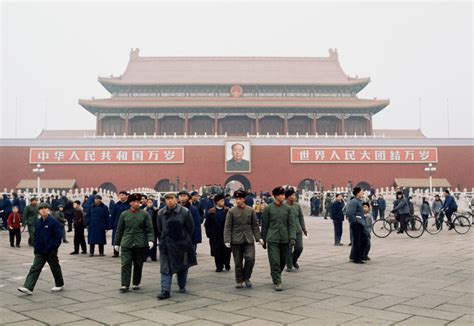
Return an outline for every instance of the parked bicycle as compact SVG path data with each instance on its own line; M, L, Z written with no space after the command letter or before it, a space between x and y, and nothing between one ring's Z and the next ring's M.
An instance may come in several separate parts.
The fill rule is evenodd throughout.
M452 216L452 228L459 234L465 234L470 231L471 225L472 213L470 212L460 213L455 211ZM449 229L449 223L445 217L444 211L441 210L433 216L428 218L425 224L425 228L427 232L433 235L439 233L443 228L444 222ZM468 217L464 215L470 216Z
M374 222L372 226L372 231L374 235L380 238L386 238L391 233L396 230L395 225L397 221L394 214L390 213L385 219L379 219ZM425 229L422 220L417 216L409 216L406 222L407 228L405 232L409 237L414 238L418 238L424 233Z

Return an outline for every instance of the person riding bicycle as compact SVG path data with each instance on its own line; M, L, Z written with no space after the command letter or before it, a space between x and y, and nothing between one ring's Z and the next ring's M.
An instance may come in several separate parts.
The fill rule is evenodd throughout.
M402 191L397 191L396 196L396 205L391 212L395 214L396 214L397 220L399 221L400 225L399 231L396 233L402 233L406 231L407 225L406 226L407 220L410 216L410 208L407 197L405 198Z
M448 222L449 225L448 230L450 230L454 228L451 217L452 217L453 213L457 211L457 204L454 198L450 193L448 189L445 189L443 193L445 199L443 203L443 205L441 209L445 214L447 218Z

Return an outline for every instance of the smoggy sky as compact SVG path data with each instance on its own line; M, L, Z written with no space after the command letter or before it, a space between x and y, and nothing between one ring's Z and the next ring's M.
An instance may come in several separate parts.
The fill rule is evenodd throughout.
M128 61L130 48L140 48L140 56L328 56L328 48L337 48L342 69L350 76L371 77L371 82L358 96L362 98L391 99L391 105L374 116L374 129L418 129L420 125L419 112L421 97L421 129L428 137L448 137L448 106L450 137L473 137L472 21L473 11L471 2L455 3L322 3L216 3L87 2L79 3L20 3L11 1L2 3L1 119L0 138L25 137L36 137L42 129L95 129L95 117L77 104L79 98L108 98L109 94L97 81L98 76L120 75L124 72Z

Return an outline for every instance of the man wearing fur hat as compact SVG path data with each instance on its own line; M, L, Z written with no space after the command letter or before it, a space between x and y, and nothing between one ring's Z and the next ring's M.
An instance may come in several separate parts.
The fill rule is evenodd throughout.
M225 206L225 196L222 194L216 194L214 197L215 206L211 208L207 211L206 220L204 225L205 227L206 236L208 237L211 251L211 256L215 258L216 272L222 272L224 268L228 271L230 268L230 264L231 250L225 246L224 237L224 227L228 210L230 209Z
M126 293L129 289L131 276L132 261L133 263L133 289L138 290L140 285L142 274L144 252L146 247L151 249L154 245L154 233L150 215L145 211L140 208L141 194L133 194L128 197L128 201L130 205L130 209L121 213L118 223L114 249L118 252L121 247L122 252L121 257L121 278L122 286L119 290Z
M301 206L297 202L296 191L291 187L285 191L286 204L293 210L294 214L296 230L296 242L294 246L288 246L287 268L287 272L293 271L293 268L300 269L297 261L301 254L303 250L303 232L306 237L307 235L307 231L305 226L304 215Z
M232 253L234 258L235 270L236 288L243 288L243 282L247 288L251 288L252 284L250 280L255 261L255 250L254 241L258 242L263 245L263 241L260 234L258 222L256 216L255 210L245 204L246 192L242 190L238 190L233 193L237 204L228 211L224 228L224 242L227 247L232 249Z
M119 199L112 207L110 211L110 218L109 229L112 229L112 244L113 248L116 244L115 243L118 222L122 213L130 209L130 204L128 200L129 194L125 191L120 191L119 195ZM120 253L114 250L113 257L118 257Z
M267 206L262 216L262 236L264 240L264 248L267 248L272 280L276 291L281 291L282 287L281 274L287 262L288 248L289 245L294 246L296 242L296 230L295 219L293 209L284 203L285 197L285 189L282 187L275 187L272 191L274 202Z
M193 218L194 225L193 242L195 248L195 252L197 249L197 244L202 242L202 237L201 226L202 220L200 215L196 207L192 204L191 197L187 191L180 191L178 195L179 204L182 206L187 208L190 212Z

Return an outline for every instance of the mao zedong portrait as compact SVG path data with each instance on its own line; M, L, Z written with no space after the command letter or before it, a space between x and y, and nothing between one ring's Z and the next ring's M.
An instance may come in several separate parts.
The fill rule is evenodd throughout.
M234 143L231 147L232 157L231 159L226 161L226 171L229 172L239 171L241 172L250 171L250 165L249 161L244 159L245 147L243 144L239 143Z

